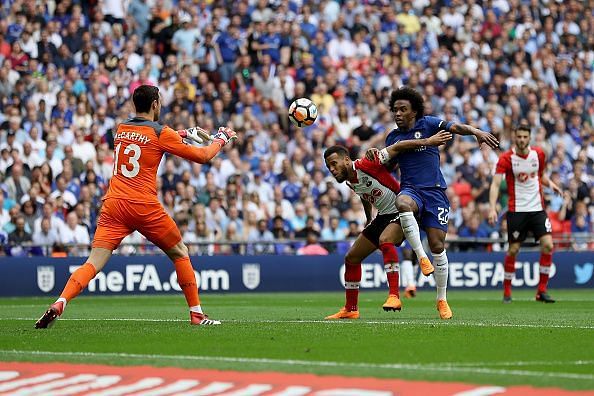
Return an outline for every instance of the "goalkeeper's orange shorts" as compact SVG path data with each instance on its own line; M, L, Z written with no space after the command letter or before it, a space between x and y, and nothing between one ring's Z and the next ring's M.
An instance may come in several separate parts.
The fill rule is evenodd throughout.
M122 200L115 198L104 199L100 215L97 223L97 227L92 246L114 250L118 247L124 237L137 230L155 245L165 251L176 245L182 238L176 224L158 201L150 202L134 202Z

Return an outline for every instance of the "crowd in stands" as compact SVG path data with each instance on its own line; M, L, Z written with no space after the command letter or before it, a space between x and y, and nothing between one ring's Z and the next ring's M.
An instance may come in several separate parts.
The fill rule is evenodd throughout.
M395 127L387 102L392 89L407 84L425 96L426 113L478 127L498 135L503 150L509 149L513 127L524 120L532 126L533 143L545 149L548 174L565 192L560 197L545 188L547 208L555 234L594 232L594 0L423 0L401 1L373 0L228 0L4 0L0 4L0 237L9 255L27 254L22 243L53 246L53 254L85 254L95 229L102 198L112 174L114 127L134 114L130 95L141 83L159 86L163 102L161 121L176 129L197 126L213 131L226 124L240 133L240 142L204 166L170 156L163 161L158 182L160 200L179 225L185 241L270 241L297 237L307 241L305 248L322 254L317 242L357 236L365 224L364 208L347 186L335 183L324 166L323 149L335 144L345 144L357 158L369 147L383 147L385 132ZM499 152L478 148L473 137L457 137L442 150L441 161L451 203L449 238L505 236L505 220L493 227L487 223L489 185ZM315 125L300 130L289 123L285 110L298 97L312 98L321 113ZM192 247L192 254L261 253L277 247L260 242L246 251L238 244ZM144 242L141 235L133 234L125 240L130 243ZM122 253L134 253L137 248L123 246ZM503 193L501 212L507 207Z

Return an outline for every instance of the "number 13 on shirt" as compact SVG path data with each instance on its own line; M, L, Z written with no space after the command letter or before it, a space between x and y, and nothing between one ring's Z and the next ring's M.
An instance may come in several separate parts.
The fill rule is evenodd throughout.
M129 155L127 163L119 165L119 155L121 148L122 143L121 142L116 145L115 151L114 166L113 175L117 175L119 166L120 172L123 176L129 178L133 178L139 173L140 169L140 164L138 161L141 155L141 148L136 144L130 144L125 147L123 154L125 155ZM131 151L134 153L130 155ZM131 166L131 169L128 167Z

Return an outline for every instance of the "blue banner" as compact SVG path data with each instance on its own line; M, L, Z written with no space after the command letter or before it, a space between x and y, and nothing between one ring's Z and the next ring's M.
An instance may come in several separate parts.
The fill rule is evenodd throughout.
M191 258L202 292L272 292L295 291L329 291L342 290L344 269L343 256L336 255L322 256L201 256ZM103 270L89 285L86 294L133 294L179 292L174 266L166 256L114 256ZM84 261L79 258L55 258L34 257L30 258L0 258L0 296L58 295L62 289L71 273ZM503 253L450 253L449 258L449 288L454 289L486 289L501 288L503 277ZM594 252L559 252L554 254L550 284L551 288L592 288L594 284ZM539 252L520 253L516 265L516 277L513 282L514 287L536 287L539 279ZM386 280L381 255L376 253L362 263L361 289L386 289ZM434 287L433 276L425 277L419 274L417 287L425 288Z

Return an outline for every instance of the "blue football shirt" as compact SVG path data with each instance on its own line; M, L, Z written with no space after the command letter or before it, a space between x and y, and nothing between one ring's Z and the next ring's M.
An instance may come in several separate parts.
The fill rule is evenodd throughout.
M440 160L439 151L437 146L424 146L413 151L401 152L396 158L399 165L401 177L401 185L425 188L431 187L448 188L440 169ZM386 147L399 141L417 139L427 138L442 130L448 130L454 123L445 121L439 118L431 116L424 116L415 122L414 126L409 131L402 131L396 128L390 132L386 138Z

